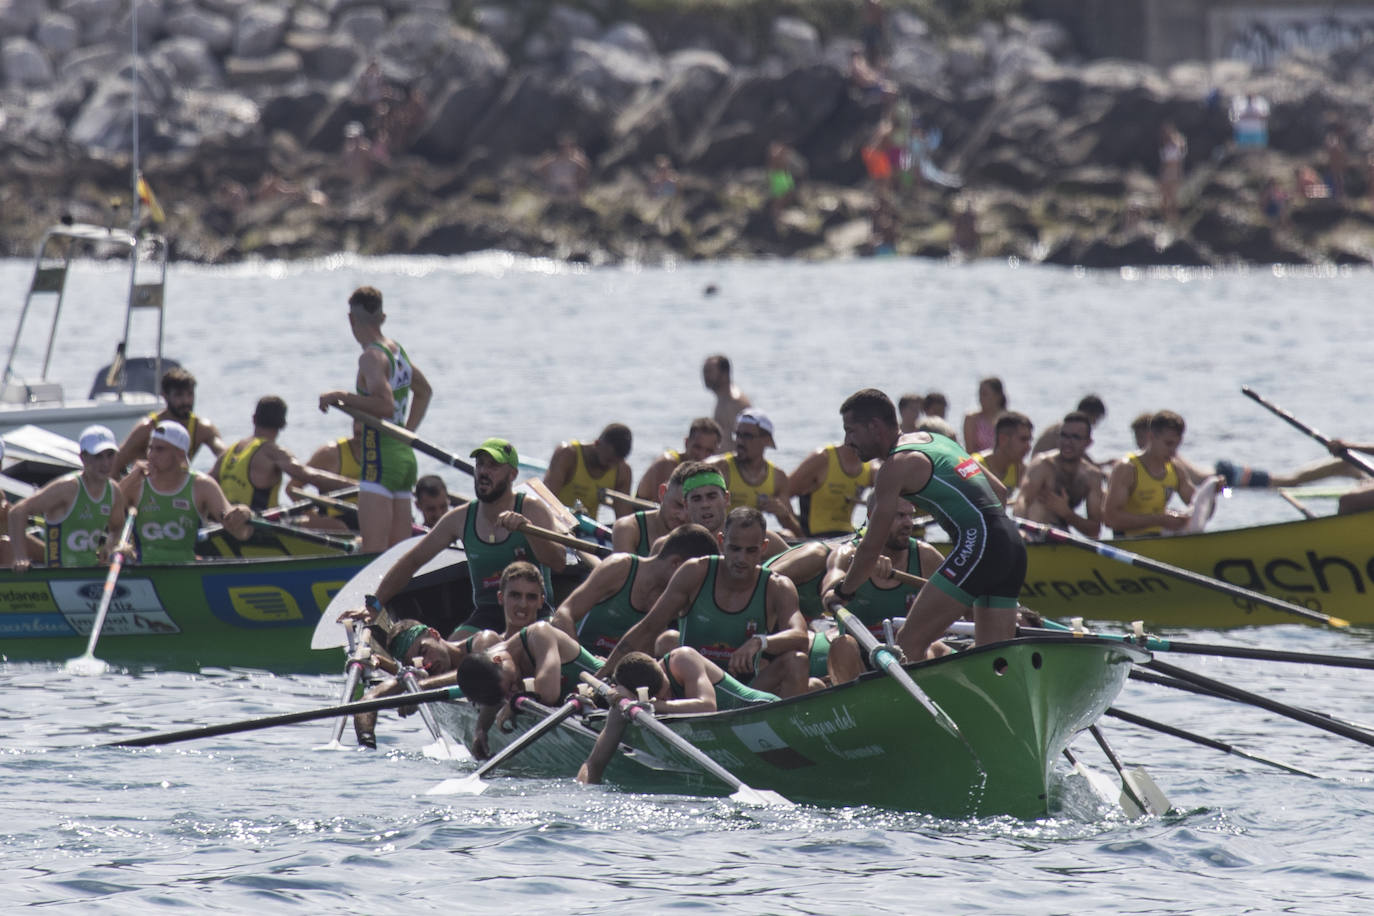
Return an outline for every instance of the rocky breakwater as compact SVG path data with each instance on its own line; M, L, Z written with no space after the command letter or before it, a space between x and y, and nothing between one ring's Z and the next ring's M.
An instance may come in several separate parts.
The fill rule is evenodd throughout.
M177 257L207 261L325 255L333 252L450 254L492 248L583 260L846 255L873 249L876 194L860 153L892 109L893 95L856 88L849 71L859 29L855 3L797 3L798 16L762 16L763 4L684 0L683 4L589 1L584 7L526 0L484 6L436 0L134 0L140 52L137 116L142 167L165 209ZM938 36L898 2L887 17L885 77L930 131L942 135L933 163L962 187L925 182L893 194L885 225L898 253L946 256L957 237L977 254L1093 266L1259 262L1364 262L1374 257L1374 226L1353 129L1345 197L1290 195L1291 214L1265 217L1271 178L1291 187L1295 169L1324 164L1323 144L1333 122L1362 130L1374 114L1374 54L1355 49L1335 58L1284 61L1274 72L1252 73L1242 65L1178 66L1165 74L1135 63L1079 61L1062 28L1017 19L981 25L972 35ZM131 0L0 0L0 253L26 256L43 227L63 215L120 225L127 220L132 111ZM535 166L562 134L573 137L589 159L589 184L579 196L551 197ZM1264 93L1271 106L1269 148L1241 153L1230 148L1226 101L1246 91ZM1168 121L1188 140L1177 219L1165 222L1159 206L1159 136ZM773 141L788 143L805 164L792 206L770 210L764 160ZM655 161L667 156L677 180L655 177Z

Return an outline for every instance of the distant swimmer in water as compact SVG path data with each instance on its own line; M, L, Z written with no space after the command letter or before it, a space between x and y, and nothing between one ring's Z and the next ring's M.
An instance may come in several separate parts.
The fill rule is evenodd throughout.
M369 285L357 288L349 298L349 324L353 337L361 347L355 391L333 390L323 393L318 400L321 412L339 404L416 432L425 415L433 392L423 372L414 366L404 348L381 331L386 317L381 292ZM380 552L411 535L411 491L417 478L417 462L411 446L365 423L359 501L359 521L363 552Z

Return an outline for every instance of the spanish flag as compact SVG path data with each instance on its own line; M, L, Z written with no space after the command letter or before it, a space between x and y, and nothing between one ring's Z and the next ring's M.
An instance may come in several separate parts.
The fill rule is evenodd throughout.
M152 220L156 223L162 223L165 219L165 214L147 182L140 171L137 180L136 188L139 199L147 209Z

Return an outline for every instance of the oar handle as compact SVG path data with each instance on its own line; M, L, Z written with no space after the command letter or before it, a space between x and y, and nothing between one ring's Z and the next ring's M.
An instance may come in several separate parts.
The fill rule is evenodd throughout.
M585 551L603 557L610 556L613 552L612 548L586 541L527 522L519 527L521 531L534 536L578 550Z
M560 707L553 711L542 720L481 765L469 778L480 778L521 752L536 740L581 709L581 698L572 695Z
M405 443L417 451L422 452L470 475L474 474L473 464L428 442L406 428L343 404L336 404L331 405L365 425L370 426L389 436Z
M124 563L127 550L131 548L133 532L138 511L136 506L129 506L126 511L126 516L119 540L115 546L103 588L101 599L88 641L85 656L92 656L112 602L116 584Z
M1296 417L1292 413L1270 401L1248 386L1242 386L1241 390L1243 394L1255 401L1297 429L1303 432L1320 443L1330 451L1333 443L1331 439ZM1348 450L1342 450L1337 456L1368 474L1374 475L1374 463L1362 456Z
M891 577L904 584L919 588L924 587L928 580L902 570L894 569L891 572Z
M651 510L659 508L659 503L641 498L609 487L601 487L598 491L599 498L602 503L613 508L617 502L630 505L637 509Z
M1122 563L1173 577L1198 586L1234 596L1242 597L1252 602L1333 627L1344 628L1349 626L1349 622L1341 618L1314 611L1283 600L1156 560L1085 537L1075 536L1055 527L1016 517L1017 525L1023 530L1038 534L1056 543L1069 545Z

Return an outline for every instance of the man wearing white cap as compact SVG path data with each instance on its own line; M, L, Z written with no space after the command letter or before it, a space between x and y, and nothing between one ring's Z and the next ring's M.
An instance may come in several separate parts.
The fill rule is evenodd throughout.
M734 422L734 451L712 459L708 462L719 471L725 479L730 498L730 510L746 505L774 515L782 527L797 537L803 536L802 528L788 501L788 474L763 456L767 447L776 447L773 421L758 408L749 407L740 411Z
M42 515L45 520L44 552L49 567L95 566L106 558L103 548L108 538L112 544L123 526L126 503L123 495L110 479L118 446L111 431L106 426L94 425L83 430L79 442L82 470L55 479L11 508L8 526L12 545L22 543L29 518ZM30 567L30 557L23 551L17 551L10 561L13 572L22 573Z
M184 563L193 561L196 536L201 524L218 521L235 537L245 541L250 535L251 510L244 504L230 504L217 482L209 476L190 470L187 455L191 442L187 430L175 421L165 420L158 423L151 432L146 461L137 463L134 470L118 484L128 504L137 506L139 515L135 528L141 563Z

